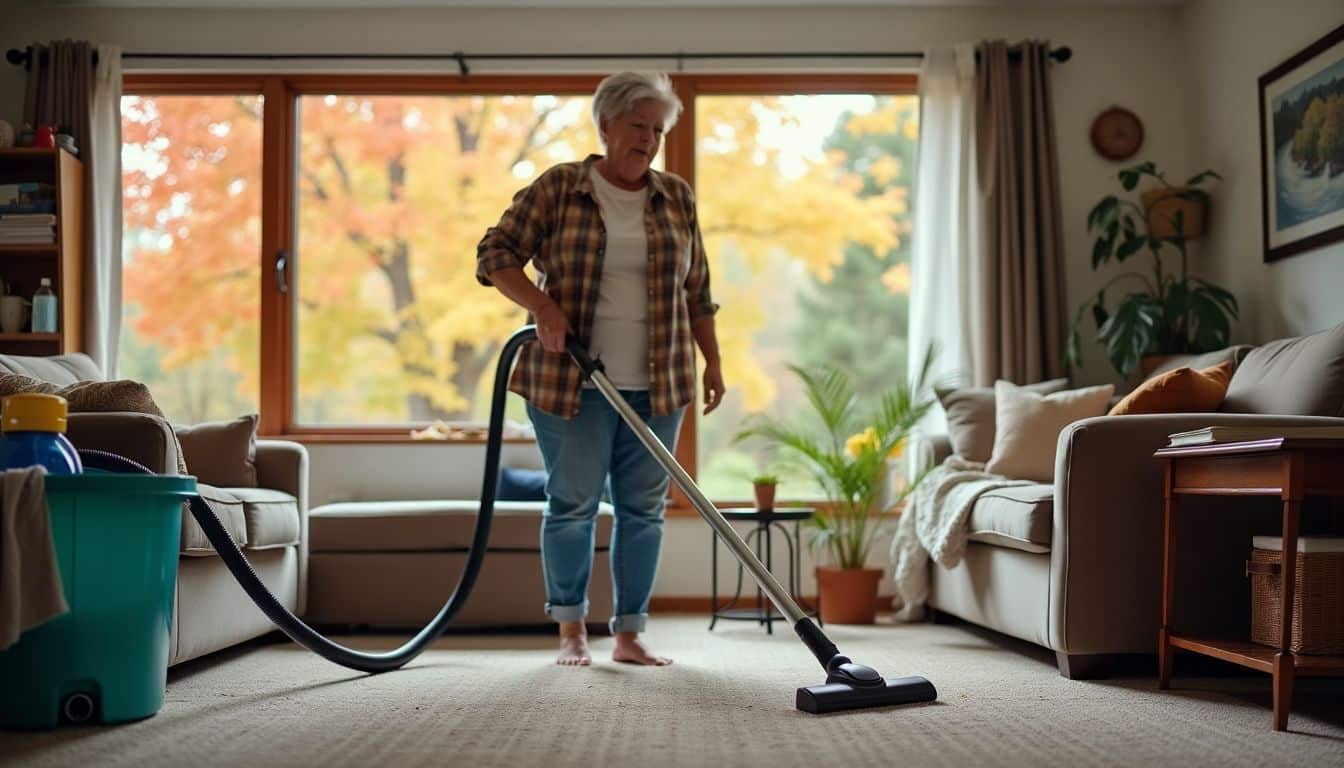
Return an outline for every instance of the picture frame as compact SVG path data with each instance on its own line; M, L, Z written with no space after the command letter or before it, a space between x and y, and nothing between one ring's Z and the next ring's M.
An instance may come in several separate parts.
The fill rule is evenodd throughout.
M1258 78L1261 164L1262 231L1264 262L1272 262L1344 239L1344 38L1343 24Z

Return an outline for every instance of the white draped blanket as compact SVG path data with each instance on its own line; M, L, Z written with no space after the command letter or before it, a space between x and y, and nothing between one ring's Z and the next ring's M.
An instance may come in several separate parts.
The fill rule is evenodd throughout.
M899 519L891 550L897 592L903 604L895 617L902 621L916 621L923 617L929 586L929 558L947 568L957 566L964 554L968 537L967 523L972 507L981 494L999 488L1034 484L1027 480L1016 480L986 472L984 463L974 462L952 455L931 471L909 497L906 507Z

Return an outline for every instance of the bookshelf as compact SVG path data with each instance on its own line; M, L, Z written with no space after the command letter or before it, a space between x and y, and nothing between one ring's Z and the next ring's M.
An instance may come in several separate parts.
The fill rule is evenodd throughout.
M0 332L0 354L47 356L82 350L83 262L86 245L84 226L84 167L79 159L62 149L0 148L0 184L39 182L55 186L57 226L55 244L0 244L0 277L9 293L31 300L43 277L49 277L58 299L57 333Z

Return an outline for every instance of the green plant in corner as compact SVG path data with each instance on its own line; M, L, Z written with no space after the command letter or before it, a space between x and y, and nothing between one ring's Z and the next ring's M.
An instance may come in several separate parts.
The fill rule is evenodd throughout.
M1238 316L1238 304L1232 293L1188 273L1187 241L1201 232L1209 195L1199 186L1221 176L1209 169L1190 177L1183 186L1172 186L1151 161L1120 170L1117 177L1125 191L1131 191L1147 176L1160 185L1143 193L1143 206L1114 195L1105 196L1088 214L1088 227L1096 236L1092 253L1092 266L1095 271L1113 259L1121 264L1145 248L1153 255L1153 272L1127 271L1111 279L1095 295L1078 308L1070 330L1066 356L1072 367L1082 365L1081 325L1089 308L1097 329L1097 340L1105 344L1112 367L1125 379L1136 370L1143 355L1208 352L1225 347L1229 341L1230 321ZM1162 252L1165 246L1174 246L1179 258L1179 271L1172 275L1165 271ZM1124 280L1130 287L1112 307L1107 305L1107 291Z
M735 436L735 442L751 438L767 440L785 450L780 457L808 470L823 490L828 504L809 521L814 530L813 547L828 550L836 567L848 569L863 568L871 548L890 513L915 489L922 475L903 486L889 504L880 506L889 460L900 456L915 426L935 403L928 380L934 354L931 349L913 383L900 383L883 395L874 413L863 413L847 374L831 366L814 373L792 365L789 369L803 382L812 413L812 424L796 425L761 415Z

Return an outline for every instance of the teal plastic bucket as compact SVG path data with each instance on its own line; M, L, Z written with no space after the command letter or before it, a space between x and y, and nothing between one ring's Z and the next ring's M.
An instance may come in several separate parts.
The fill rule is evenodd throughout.
M150 717L161 708L164 696L180 542L182 502L197 489L194 477L117 474L93 472L81 475L47 475L45 484L54 540L68 612L23 634L15 645L0 653L0 729L45 729L64 723L114 723Z

